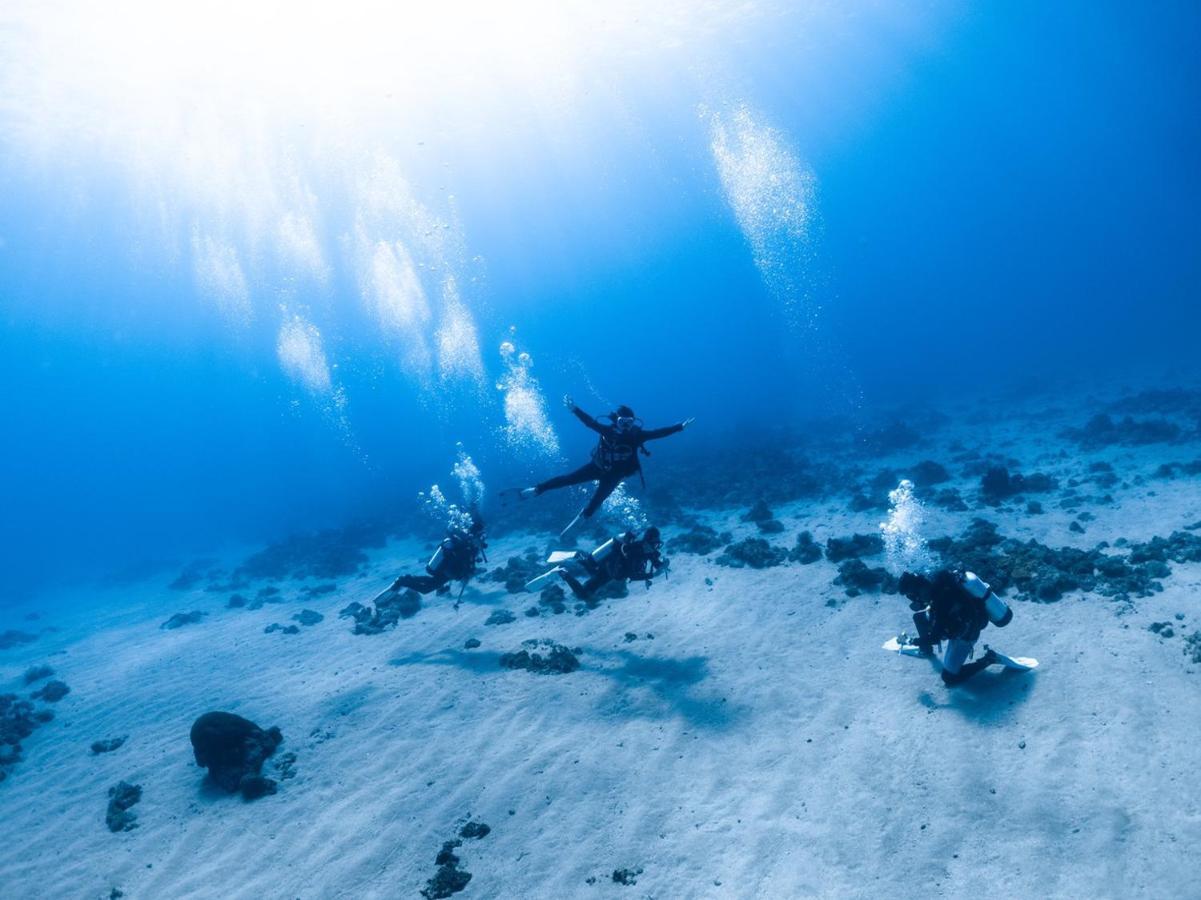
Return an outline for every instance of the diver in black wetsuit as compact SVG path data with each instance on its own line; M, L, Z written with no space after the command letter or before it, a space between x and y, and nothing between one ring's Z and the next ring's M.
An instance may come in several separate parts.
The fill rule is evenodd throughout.
M487 562L485 527L477 508L473 506L470 512L471 525L467 528L453 525L448 528L447 537L442 541L427 565L425 575L402 575L395 580L388 591L396 592L408 588L426 594L436 591L439 595L448 593L451 581L461 581L465 585L475 573L477 562Z
M572 472L549 479L519 492L522 499L540 495L547 491L594 481L598 483L592 498L561 534L565 535L581 518L590 518L625 478L637 473L642 475L639 454L649 455L644 443L675 434L685 429L695 419L689 418L677 424L657 429L644 429L632 409L624 405L608 415L609 424L603 424L582 410L567 395L563 402L581 422L600 436L589 463Z
M589 574L588 580L582 583L563 567L556 571L577 598L587 600L594 596L599 589L611 581L643 581L649 586L654 577L668 568L669 562L661 553L663 543L658 528L652 526L646 530L641 538L633 531L616 536L591 553L578 553L575 558Z
M966 663L983 629L990 623L1002 628L1012 620L1013 611L972 572L959 572L943 569L927 577L906 571L900 578L899 590L909 601L918 635L916 645L924 654L932 655L934 646L946 639L947 648L941 661L941 678L948 687L959 685L998 660L995 652L986 646L986 653L979 659Z

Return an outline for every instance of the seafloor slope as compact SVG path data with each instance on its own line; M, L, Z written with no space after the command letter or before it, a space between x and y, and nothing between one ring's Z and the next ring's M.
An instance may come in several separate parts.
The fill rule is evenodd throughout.
M726 473L660 502L674 559L669 579L589 608L506 591L504 571L467 591L460 607L433 597L376 635L355 634L341 611L426 555L425 543L354 536L278 547L237 571L217 563L10 612L0 652L8 736L0 767L0 893L9 898L406 897L462 886L460 897L872 897L885 896L1196 897L1201 830L1201 527L1201 407L1195 394L1160 393L1049 410L1028 401L1013 414L926 420L923 436L889 428L824 452L802 447L781 480L778 459ZM908 622L875 540L840 540L879 532L887 489L904 473L918 481L933 551L1006 585L1017 616L1006 631L986 630L983 640L1043 662L1031 675L991 671L950 692L927 663L885 654L879 645ZM250 803L204 787L187 738L193 719L216 708L281 728L285 742L264 769L279 791ZM567 648L580 667L546 674L502 665L502 657L542 638ZM492 543L494 566L547 544L546 537L513 533ZM762 499L773 517L747 514Z

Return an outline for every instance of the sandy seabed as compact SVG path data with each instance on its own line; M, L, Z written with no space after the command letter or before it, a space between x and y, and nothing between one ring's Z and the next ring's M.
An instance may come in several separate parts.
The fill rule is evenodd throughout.
M225 594L166 590L167 579L41 600L37 622L15 609L0 626L34 632L38 639L0 652L0 690L28 694L21 675L34 664L49 664L70 687L0 786L0 896L11 898L224 898L417 898L438 869L434 858L469 820L492 829L454 849L470 879L459 898L1014 896L1196 898L1201 845L1201 668L1183 648L1184 636L1201 626L1201 563L1174 564L1161 592L1124 602L1076 591L1051 604L1012 599L1017 615L1007 630L986 629L982 642L1042 661L1033 674L989 670L961 688L947 690L929 662L885 654L879 645L908 624L907 604L894 594L846 595L833 562L734 570L697 555L674 554L670 578L581 614L524 616L538 598L480 580L457 607L440 597L381 635L356 635L338 610L373 594L427 554L426 543L393 540L333 593L301 597L298 582L277 582L283 602L228 610ZM1024 515L1021 504L956 512L929 508L928 535L959 535L976 515L995 521L1005 535L1061 547L1165 536L1201 518L1201 478L1153 478L1161 462L1201 457L1196 443L1081 450L1058 437L1058 423L1025 417L983 427L948 425L938 443L981 444L1064 481L1105 459L1122 478L1081 533L1068 530L1079 514L1044 496L1045 514ZM187 740L192 720L212 708L280 727L296 765L275 794L249 803L206 787ZM775 506L783 547L807 529L817 541L878 530L880 511L853 512L836 498ZM499 656L543 637L576 650L581 669L559 676L504 669ZM134 830L111 834L104 824L109 789L122 780L143 786ZM758 531L740 518L744 507L693 511L700 520L739 539ZM493 542L494 562L547 543L546 535L518 535ZM948 457L935 445L878 458L882 467ZM294 634L263 631L304 608L325 616ZM161 629L172 612L205 611L201 622ZM951 482L970 502L980 479L955 475ZM93 754L92 741L126 736L117 751ZM511 624L484 625L501 608L515 613ZM1170 621L1172 638L1148 628Z

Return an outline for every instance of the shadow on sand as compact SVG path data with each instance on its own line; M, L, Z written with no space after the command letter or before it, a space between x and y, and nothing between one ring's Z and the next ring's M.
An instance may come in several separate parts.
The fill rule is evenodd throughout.
M999 724L1008 719L1018 707L1029 699L1037 682L1037 671L1022 672L1008 669L992 668L953 688L947 689L943 695L946 699L941 703L938 694L926 690L919 694L919 702L928 709L951 709L982 724Z
M610 689L597 701L598 708L604 714L639 718L684 717L692 726L719 729L728 727L746 711L722 698L697 690L709 676L708 659L700 656L674 658L640 655L627 650L615 651L585 649L581 654L581 671L604 677L612 682ZM506 671L500 664L501 654L494 651L449 649L430 654L414 653L389 661L393 666L426 665L454 666L478 674L498 674Z

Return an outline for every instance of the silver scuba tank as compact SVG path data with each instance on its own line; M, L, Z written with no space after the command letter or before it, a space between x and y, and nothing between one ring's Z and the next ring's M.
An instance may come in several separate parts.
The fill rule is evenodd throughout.
M440 543L427 564L426 568L428 573L432 575L436 575L441 567L444 557L444 546Z
M983 602L990 622L997 627L1005 627L1012 620L1013 614L1012 609L990 589L990 585L971 572L965 572L962 581L963 586L970 594Z
M607 541L595 549L591 554L593 559L598 563L604 561L614 551L616 544L616 538L612 538Z

